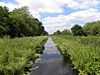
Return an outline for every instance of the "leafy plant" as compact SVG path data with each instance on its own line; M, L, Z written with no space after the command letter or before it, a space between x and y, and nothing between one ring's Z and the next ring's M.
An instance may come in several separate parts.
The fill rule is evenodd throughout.
M47 38L48 37L44 37L43 36L39 37L32 37L16 38L12 39L6 38L0 38L0 75L22 75L26 73L32 65L36 58L38 57L39 51L41 51L42 48ZM38 51L36 51L37 49L38 47Z
M93 36L83 37L77 36L79 37L75 36L52 36L52 37L57 45L60 49L60 51L65 58L64 59L64 60L68 59L68 57L65 56L69 55L70 57L70 59L73 65L74 65L74 69L78 69L80 71L79 75L100 75L100 37L98 36L99 37Z

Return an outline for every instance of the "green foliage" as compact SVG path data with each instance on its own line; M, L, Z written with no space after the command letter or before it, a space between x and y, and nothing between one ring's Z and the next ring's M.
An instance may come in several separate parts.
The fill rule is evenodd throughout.
M65 29L62 31L57 30L57 31L52 34L54 35L71 35L71 31L66 29Z
M6 35L8 30L9 30L9 16L10 12L9 14L7 7L1 7L0 5L0 36Z
M65 58L64 58L65 60L68 59L68 54L70 57L70 61L71 59L73 66L74 64L74 68L79 70L80 71L79 75L100 75L100 39L99 35L98 37L93 36L89 37L91 36L86 37L82 37L78 36L79 37L73 36L52 36L52 37L57 45L59 47L62 54ZM67 58L66 56L67 54Z
M22 36L38 36L45 32L44 27L43 27L41 22L37 19L32 17L32 16L28 10L28 7L21 7L23 8L16 9L11 12L11 18L15 19L18 25L15 25L19 28L18 31L15 33L20 33L17 35Z
M44 27L43 27L41 22L37 19L32 16L28 10L28 6L27 8L26 6L21 8L15 9L11 12L8 12L10 11L6 8L8 7L1 7L0 5L0 36L3 36L8 35L13 38L13 37L17 37L30 36L39 36L44 34L42 33L45 33Z
M47 38L48 37L44 37L42 36L40 37L33 37L17 38L12 39L6 38L0 38L0 75L24 75L25 71L26 73L32 65L35 60L38 56L39 52L40 53L43 46Z
M71 31L66 29L65 29L60 33L63 35L71 35Z
M48 35L48 33L49 32L45 31L40 35Z
M88 35L84 32L82 27L76 24L77 25L74 25L71 29L73 33L74 36L79 36L86 35L84 36Z
M96 35L94 36L100 35L100 21L96 21L92 22L89 22L85 24L83 28L84 28L84 29L88 34L89 35Z
M54 32L54 35L60 35L61 33L61 31L57 30L58 31Z

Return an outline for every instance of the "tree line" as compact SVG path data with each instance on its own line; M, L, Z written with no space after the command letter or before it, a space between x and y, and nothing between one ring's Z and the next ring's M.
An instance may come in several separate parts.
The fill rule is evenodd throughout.
M81 36L99 36L100 34L100 21L92 21L94 22L90 22L86 23L83 27L81 25L75 24L71 29L71 30L65 29L62 31L58 30L52 34L55 35L68 35Z
M31 15L27 6L21 8L15 9L11 12L9 10L6 6L2 7L1 5L0 7L0 37L6 36L10 36L12 38L17 37L32 36L49 35L47 34L49 33L47 33L42 25L42 21L41 23L37 18L35 18Z

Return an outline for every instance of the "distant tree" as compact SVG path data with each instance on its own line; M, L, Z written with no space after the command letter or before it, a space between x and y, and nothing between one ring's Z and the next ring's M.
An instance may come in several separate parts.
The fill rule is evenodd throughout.
M77 24L75 25L71 28L71 30L74 36L79 36L86 35L84 36L88 35L84 32L82 27Z
M71 31L66 29L65 29L60 33L63 35L71 35Z
M94 22L89 22L85 24L83 28L87 33L89 35L96 35L94 36L99 35L100 35L100 21L92 21Z
M61 31L57 30L58 31L54 32L54 35L60 35L61 33Z

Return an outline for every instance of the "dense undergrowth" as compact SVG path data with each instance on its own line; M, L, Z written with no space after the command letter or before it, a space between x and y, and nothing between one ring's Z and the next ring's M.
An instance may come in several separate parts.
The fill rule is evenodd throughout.
M100 37L98 36L90 36L86 37L74 36L52 36L53 39L59 48L61 52L64 57L64 60L66 60L70 57L71 64L74 65L74 69L76 69L80 72L77 74L82 75L100 75Z
M47 37L42 36L40 37L33 37L17 38L12 39L6 38L0 38L0 75L23 75L29 71L29 69L32 65L35 60L38 56L39 53L41 53L41 51L45 42L47 38Z

